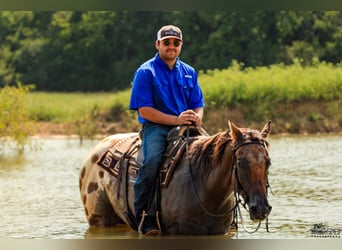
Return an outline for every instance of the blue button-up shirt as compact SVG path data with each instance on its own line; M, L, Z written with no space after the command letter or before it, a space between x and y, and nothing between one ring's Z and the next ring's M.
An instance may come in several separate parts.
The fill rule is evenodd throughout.
M198 108L204 106L204 97L197 78L197 74L194 68L177 58L175 66L171 71L165 61L162 61L157 53L154 58L151 59L142 64L136 71L134 75L130 104L130 109L137 110L141 107L152 107L164 113L177 116L185 110ZM140 123L148 123L149 121L142 118L138 111L138 119Z

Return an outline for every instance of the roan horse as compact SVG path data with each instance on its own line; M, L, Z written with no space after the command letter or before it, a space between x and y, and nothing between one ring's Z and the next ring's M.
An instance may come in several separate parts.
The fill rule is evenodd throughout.
M186 143L186 149L178 156L176 165L166 187L159 189L159 224L162 234L205 235L214 235L227 234L236 217L237 210L241 196L247 206L251 220L260 222L267 218L271 210L267 197L268 179L268 170L271 164L268 149L267 137L270 133L270 120L261 131L238 127L229 120L229 130L208 136L199 135L194 137ZM134 195L133 187L138 169L139 155L126 152L130 149L137 148L131 145L140 145L139 133L114 134L106 138L97 145L85 160L81 171L79 183L81 198L84 206L86 217L90 226L107 227L125 223L135 230L139 229L134 223L133 205ZM104 167L98 164L101 158L113 147L121 148L125 147L125 150L117 151L117 160ZM127 167L119 167L123 164ZM116 154L113 150L112 155Z

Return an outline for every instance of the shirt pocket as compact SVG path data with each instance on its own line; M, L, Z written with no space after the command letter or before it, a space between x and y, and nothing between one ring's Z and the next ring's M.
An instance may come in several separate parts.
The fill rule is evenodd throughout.
M178 83L180 88L186 91L187 90L191 90L194 86L193 79L188 77L177 77L177 83Z
M157 87L162 87L166 85L168 85L168 83L166 79L154 78L153 81L153 86L159 88Z
M177 79L178 87L178 95L181 99L183 104L189 105L191 101L191 98L194 86L193 79L191 78L187 78L183 77ZM188 107L185 108L188 109Z
M154 78L153 85L154 98L159 99L168 98L169 85L167 80L165 79Z

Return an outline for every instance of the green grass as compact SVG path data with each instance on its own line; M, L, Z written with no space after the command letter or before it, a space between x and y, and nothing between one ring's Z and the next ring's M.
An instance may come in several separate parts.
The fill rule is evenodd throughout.
M129 91L125 91L118 93L62 93L34 92L28 93L25 97L25 103L31 116L37 120L41 121L64 122L71 122L89 112L95 109L99 110L101 112L109 111L114 107L118 105L123 106L128 105L127 101L129 97Z

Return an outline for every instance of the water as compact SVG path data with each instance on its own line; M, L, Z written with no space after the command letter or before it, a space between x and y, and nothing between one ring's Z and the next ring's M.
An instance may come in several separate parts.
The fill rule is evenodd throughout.
M99 141L85 141L81 146L78 139L58 138L35 139L41 147L40 151L27 150L24 155L18 156L11 152L5 152L0 158L0 239L29 239L33 238L56 239L71 239L94 238L127 239L139 238L137 233L124 226L103 229L89 228L84 213L79 194L78 183L78 178L83 159ZM196 238L255 238L274 239L285 238L290 239L313 238L308 232L312 225L321 222L332 228L342 229L342 201L341 197L342 175L342 135L332 136L280 137L270 136L270 155L272 159L272 165L270 169L270 182L273 193L269 197L269 201L273 207L269 220L269 232L266 232L264 222L257 233L251 234L244 232L241 227L237 235L215 236L211 237L201 236ZM258 225L251 223L246 224L251 231ZM161 236L161 238L179 238L178 236L172 237ZM192 238L189 236L181 236L180 238Z

